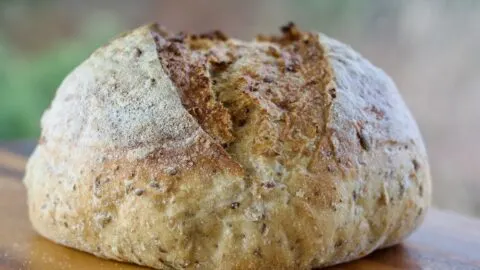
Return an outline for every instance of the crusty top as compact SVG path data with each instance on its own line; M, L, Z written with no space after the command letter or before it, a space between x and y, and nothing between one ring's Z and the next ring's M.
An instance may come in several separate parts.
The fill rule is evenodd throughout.
M300 133L312 138L326 138L325 133L335 132L342 136L351 136L352 129L345 126L355 120L355 134L360 147L367 151L371 143L405 143L419 131L408 126L411 117L396 91L384 92L396 88L382 71L369 64L358 68L354 65L345 65L346 61L368 62L344 45L325 36L320 43L318 34L300 32L292 24L282 28L283 36L277 37L259 36L256 42L249 43L227 38L219 30L201 35L170 34L156 25L149 25L128 33L99 49L64 80L58 91L52 108L45 113L42 119L42 140L54 140L78 146L91 147L104 151L127 150L132 158L142 158L160 147L180 149L192 144L205 131L213 141L230 152L243 137L248 137L248 126L255 126L254 134L258 130L268 133L256 142L260 155L275 154L275 148L291 149L296 154L305 142L288 133ZM341 144L332 139L322 149L346 157L345 161L339 156L335 162L348 164L348 156L352 150L351 140L345 139ZM364 73L369 78L368 73L375 73L376 77L359 83L369 87L360 87L355 80ZM340 84L342 102L332 107L332 102L337 96L336 84ZM326 127L331 112L337 119L332 126ZM354 84L362 93L350 93ZM378 74L384 76L384 80L377 80ZM334 78L331 64L337 71ZM327 43L328 53L321 43Z

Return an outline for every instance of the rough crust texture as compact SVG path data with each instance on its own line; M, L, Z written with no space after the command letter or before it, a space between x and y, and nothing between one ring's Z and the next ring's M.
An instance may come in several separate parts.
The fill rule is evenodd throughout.
M148 25L123 35L95 52L63 81L51 106L42 117L42 138L29 161L24 181L28 190L30 217L34 228L42 235L56 242L103 257L163 269L177 268L224 269L305 269L336 264L364 256L377 249L398 243L420 224L430 203L431 184L426 152L416 124L389 77L347 46L322 34L301 32L292 25L282 27L283 35L279 37L259 37L255 42L245 42L227 38L219 32L198 35L170 34L156 25Z

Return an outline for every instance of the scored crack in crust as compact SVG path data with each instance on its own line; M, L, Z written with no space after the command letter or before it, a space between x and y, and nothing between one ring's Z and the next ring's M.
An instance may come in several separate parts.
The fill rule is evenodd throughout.
M272 38L272 42L253 46L239 41L229 40L208 35L203 37L179 35L168 36L159 30L153 32L162 65L178 89L183 105L202 127L215 141L223 146L228 154L244 168L247 176L258 171L252 163L251 158L267 156L278 162L277 166L287 166L290 170L292 166L298 166L298 160L301 156L300 150L305 151L304 155L308 155L315 148L321 147L332 151L332 144L325 140L321 146L319 140L325 136L328 113L335 90L331 69L316 35L308 33L302 34L294 27L284 28L284 36L280 38ZM333 162L324 166L331 170L337 165ZM258 181L269 180L260 175ZM312 149L304 149L308 143ZM273 172L279 169L269 168ZM279 177L282 172L275 172ZM254 137L260 131L260 136ZM274 184L273 179L269 184Z
M56 242L104 257L164 269L174 268L227 269L305 269L335 264L364 256L376 249L398 243L420 224L430 203L430 174L425 150L417 127L390 78L347 46L324 35L300 31L292 23L282 28L282 36L260 36L253 43L228 38L218 31L200 35L170 34L155 23L127 33L101 48L67 77L60 87L51 107L42 117L42 138L28 164L25 182L28 191L30 218L38 233Z

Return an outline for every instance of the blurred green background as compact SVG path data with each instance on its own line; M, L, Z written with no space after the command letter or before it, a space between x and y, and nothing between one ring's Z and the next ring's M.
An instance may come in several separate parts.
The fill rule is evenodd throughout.
M480 163L478 138L480 134L480 21L480 0L426 0L422 1L410 0L396 1L370 0L302 1L273 0L269 1L208 1L104 0L100 1L56 0L0 0L0 141L39 137L39 121L42 113L47 107L63 78L96 48L121 32L151 21L158 21L173 31L201 32L219 28L230 36L251 40L257 33L276 33L280 25L292 20L303 29L320 31L348 43L392 76L417 120L427 143L434 182L434 205L480 216L480 198L476 197L480 190Z

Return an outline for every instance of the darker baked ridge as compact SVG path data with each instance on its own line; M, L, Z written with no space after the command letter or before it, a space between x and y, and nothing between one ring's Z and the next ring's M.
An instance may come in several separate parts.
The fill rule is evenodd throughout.
M318 33L301 32L292 22L281 28L282 36L270 36L260 35L255 42L243 42L227 38L224 34L218 31L197 35L191 35L183 33L171 34L157 24L151 25L151 33L155 42L159 59L166 73L177 88L183 106L205 132L218 144L225 149L227 155L248 171L249 166L236 157L235 145L241 142L246 137L251 137L257 123L251 118L275 120L275 110L283 114L292 113L307 121L319 122L316 128L319 139L326 136L329 111L336 94L333 72L326 55L326 49L320 44ZM313 115L313 119L308 119L309 110L298 110L297 101L310 93L319 100L320 110ZM238 63L249 57L252 63L258 58L265 59L266 63L261 62L246 68L240 68L241 72L238 74ZM278 128L284 130L295 129L282 121ZM276 107L271 112L266 108L270 105ZM257 51L258 55L249 55L252 50ZM272 140L285 141L278 136ZM312 91L318 94L313 95Z

